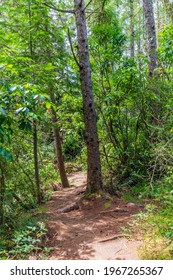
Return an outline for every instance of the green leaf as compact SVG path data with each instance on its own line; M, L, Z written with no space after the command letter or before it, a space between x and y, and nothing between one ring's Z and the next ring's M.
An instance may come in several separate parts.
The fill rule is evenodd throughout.
M6 110L4 110L1 106L0 111L0 116L3 115L1 116L6 116Z
M20 108L16 110L16 114L19 114L23 109L23 107Z
M1 146L0 147L0 159L1 157L11 161L13 160L12 154L6 149Z
M47 101L45 104L46 108L49 109L51 108L51 103Z

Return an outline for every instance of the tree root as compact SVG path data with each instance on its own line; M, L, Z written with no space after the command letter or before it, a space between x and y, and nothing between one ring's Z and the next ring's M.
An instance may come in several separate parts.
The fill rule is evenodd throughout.
M76 210L80 209L79 208L79 203L80 201L79 200L71 204L57 210L58 213L65 213L70 212Z
M111 237L106 238L98 241L100 243L106 242L117 239L117 238L130 237L130 235L126 234L119 234L115 235Z
M107 211L103 211L99 213L101 214L107 214L115 212L129 212L129 210L119 208L115 208L115 209Z

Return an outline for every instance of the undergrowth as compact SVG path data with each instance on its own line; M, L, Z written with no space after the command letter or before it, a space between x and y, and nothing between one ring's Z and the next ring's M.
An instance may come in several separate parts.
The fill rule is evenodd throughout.
M135 218L132 223L129 223L129 227L131 228L133 233L137 232L142 240L142 244L139 249L138 254L140 259L151 260L166 260L173 259L173 207L170 207L163 205L147 204L144 211L134 215Z
M131 188L127 193L123 194L123 200L130 201L136 203L141 203L145 205L145 209L139 213L135 215L133 222L129 223L128 227L122 230L127 231L135 235L138 233L139 237L142 241L142 245L140 246L138 254L140 259L153 260L168 260L173 259L173 189L172 185L173 181L173 176L171 172L171 175L163 177L162 180L155 181L152 185L145 182L145 184Z
M47 233L47 229L45 225L46 217L44 214L45 209L40 207L37 211L33 212L22 212L18 218L18 221L15 221L15 228L11 228L7 225L3 226L5 227L0 230L0 260L7 259L16 260L29 259L33 256L40 259L47 257L51 250L51 249L45 246L45 238ZM41 215L41 218L38 216Z

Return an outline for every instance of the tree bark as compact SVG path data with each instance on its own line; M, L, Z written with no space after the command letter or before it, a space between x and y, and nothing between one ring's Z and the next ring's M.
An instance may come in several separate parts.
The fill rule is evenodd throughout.
M169 17L170 18L172 23L173 23L173 2L170 1L172 0L164 0L165 8L166 8L166 12Z
M61 143L61 139L58 125L58 121L57 117L56 112L53 107L51 107L52 121L53 125L53 129L54 137L55 147L56 155L58 163L58 168L60 176L61 181L63 188L67 188L70 187L66 173L65 168L63 156L62 151ZM51 91L50 93L50 97L53 104L55 104L55 100L54 95Z
M130 57L133 58L134 58L135 52L135 48L134 43L135 45L135 40L134 35L135 37L134 24L134 0L130 0Z
M143 0L143 6L145 22L146 35L148 48L147 52L148 56L148 62L149 76L153 76L154 71L157 67L157 41L156 37L155 24L153 8L153 1L151 0Z
M5 186L5 177L3 165L0 162L0 225L2 225L3 227L4 221L4 202Z
M75 15L77 31L78 49L79 64L80 66L79 68L83 101L84 120L85 126L86 135L87 151L87 192L95 192L99 191L102 187L102 182L101 169L99 149L98 136L97 132L96 115L94 105L94 101L92 89L92 85L90 65L89 56L88 44L87 31L86 19L84 5L84 0L74 0Z
M36 189L36 195L37 203L40 204L41 204L41 199L40 182L39 170L38 157L38 146L37 129L37 121L33 119L33 146L34 164L35 179ZM31 57L32 59L34 55L33 46L33 40L31 32L32 20L31 3L31 1L29 0L28 3L28 11L29 27L29 49ZM34 77L34 73L32 73L33 78Z
M36 189L37 203L40 204L41 204L41 199L40 182L39 172L38 157L38 145L37 128L37 124L35 120L33 120L33 147L34 159L34 163L35 179Z

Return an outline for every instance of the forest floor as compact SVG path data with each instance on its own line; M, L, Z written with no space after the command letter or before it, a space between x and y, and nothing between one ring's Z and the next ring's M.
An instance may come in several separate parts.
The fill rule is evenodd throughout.
M84 195L83 192L86 187L86 172L73 172L68 176L71 187L68 189L60 189L54 192L51 199L47 204L47 208L48 220L46 225L48 229L48 232L45 246L52 248L49 259L54 260L112 260L116 259L125 260L134 260L139 259L138 254L138 248L141 243L140 236L136 235L128 235L123 232L123 228L127 226L129 222L135 219L132 215L133 215L142 211L144 206L130 203L119 198L107 199L102 196L96 196L86 199L81 200ZM76 208L69 212L64 212L65 207L71 205L78 200L82 202Z

